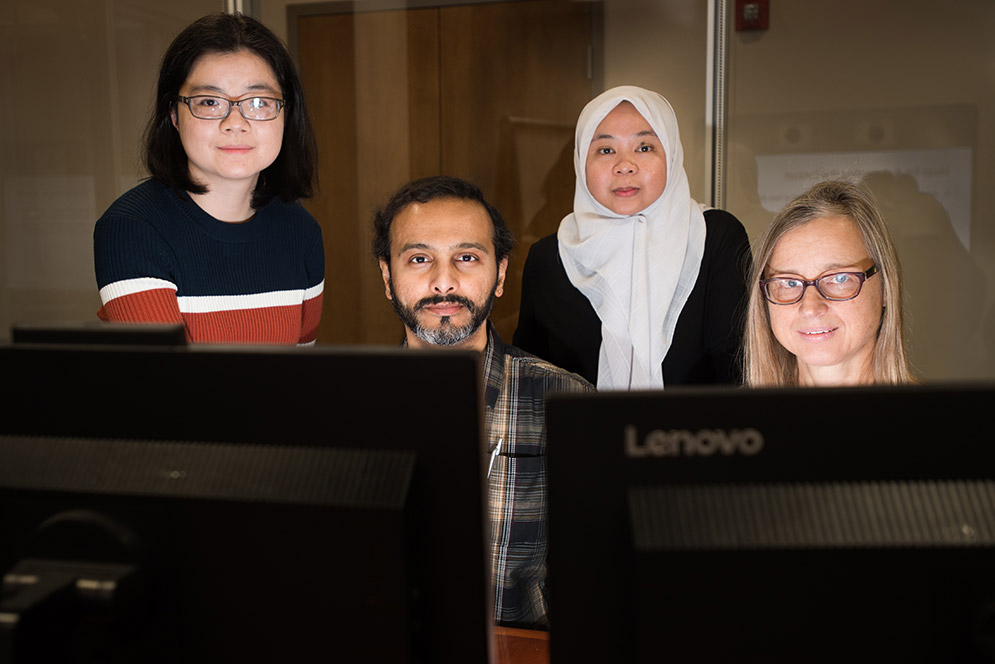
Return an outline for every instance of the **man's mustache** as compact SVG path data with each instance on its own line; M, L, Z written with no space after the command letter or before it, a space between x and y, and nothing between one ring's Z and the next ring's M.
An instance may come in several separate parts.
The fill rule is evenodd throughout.
M436 295L419 300L415 306L416 311L428 306L446 303L459 304L465 307L472 314L476 312L476 307L472 301L465 297L457 295Z

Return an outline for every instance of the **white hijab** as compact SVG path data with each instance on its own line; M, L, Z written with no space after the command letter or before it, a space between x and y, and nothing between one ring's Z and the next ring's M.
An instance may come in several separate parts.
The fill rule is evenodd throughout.
M608 90L589 102L580 115L576 129L574 162L576 175L574 212L563 219L558 230L558 249L570 282L588 298L603 324L597 384L598 390L663 388L662 362L671 345L678 317L697 279L704 249L705 227L702 209L690 196L676 116L668 101L657 93L633 86L622 86ZM586 183L586 159L595 131L602 120L623 101L629 101L650 125L662 143L667 159L667 181L662 195L653 203L633 217L616 214L595 200Z

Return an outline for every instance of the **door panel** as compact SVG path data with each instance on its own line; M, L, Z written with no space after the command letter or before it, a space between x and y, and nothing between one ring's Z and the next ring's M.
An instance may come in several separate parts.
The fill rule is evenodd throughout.
M592 94L588 72L588 53L592 29L591 4L550 1L457 6L442 10L442 116L446 132L443 143L443 169L475 181L503 214L518 243L510 261L505 295L496 303L492 319L504 339L510 343L517 319L521 285L520 277L530 242L555 231L561 218L572 210L574 181L572 159L573 132L577 116ZM561 159L564 148L570 155Z
M501 211L519 243L513 255L505 294L491 315L503 337L509 342L517 319L521 269L531 241L552 232L572 206L573 173L570 149L575 118L592 93L587 57L598 4L541 0L533 2L488 3L439 8L298 16L299 60L319 143L319 194L306 204L322 225L326 250L325 308L318 343L397 343L403 331L384 295L383 284L371 252L373 210L396 188L410 179L441 173L472 179Z
M438 167L437 140L429 141L429 150L420 145L438 124L435 102L423 100L437 94L437 57L422 43L437 44L437 21L435 9L308 16L299 21L299 63L318 141L319 159L319 193L306 205L322 225L326 256L325 306L318 337L319 343L396 343L402 338L399 323L384 295L384 287L371 250L372 235L371 218L374 207L395 185L408 179L414 167L426 173ZM408 86L410 68L417 72L418 85ZM411 146L418 155L414 164L408 147L412 137L419 137ZM409 94L417 98L409 104Z

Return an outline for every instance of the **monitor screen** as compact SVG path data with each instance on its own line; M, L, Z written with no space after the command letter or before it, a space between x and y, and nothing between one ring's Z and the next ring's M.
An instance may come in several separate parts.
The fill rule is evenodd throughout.
M370 348L163 347L14 344L0 348L2 417L0 421L0 571L6 573L0 616L0 643L26 662L62 637L58 656L80 662L93 653L113 654L107 661L299 661L444 662L486 661L489 617L482 488L480 361L476 353Z
M585 661L821 662L862 661L995 662L995 449L987 442L988 410L995 401L995 385L963 385L803 389L678 389L659 392L557 395L548 404L550 648L552 664Z

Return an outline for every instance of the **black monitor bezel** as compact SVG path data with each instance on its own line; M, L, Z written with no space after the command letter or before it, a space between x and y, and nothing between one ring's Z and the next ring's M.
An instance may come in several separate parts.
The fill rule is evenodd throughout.
M993 478L995 449L980 445L976 430L983 424L985 411L995 400L995 386L986 383L930 386L871 386L851 388L789 388L752 390L737 388L679 388L656 392L607 393L551 396L547 408L549 483L549 577L552 662L625 660L632 637L633 587L639 582L630 567L634 555L629 522L628 488L657 485L721 485L735 483L858 482ZM625 427L634 426L638 442L653 430L756 429L764 432L765 446L761 454L728 454L627 457Z
M420 351L390 347L175 346L171 347L22 344L0 346L0 363L4 376L0 396L7 412L0 425L0 434L63 436L142 441L188 441L218 444L336 446L414 451L418 457L411 491L430 520L421 520L415 554L431 589L422 600L429 624L421 626L433 661L483 661L487 658L489 576L486 557L481 451L483 408L480 392L480 354L447 350Z

